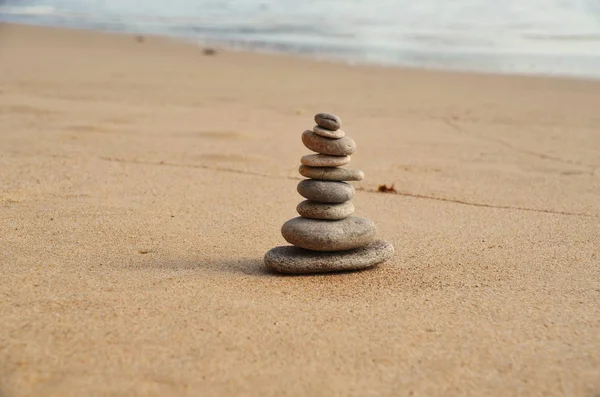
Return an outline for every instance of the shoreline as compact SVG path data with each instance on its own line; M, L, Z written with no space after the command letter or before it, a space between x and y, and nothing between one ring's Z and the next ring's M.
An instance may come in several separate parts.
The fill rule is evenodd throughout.
M2 24L0 28L0 315L0 393L1 397L90 395L223 396L339 396L454 395L592 396L600 390L600 325L597 312L600 299L600 157L599 81L354 66L292 57L220 50L210 56L192 44L148 35L141 43L134 35ZM322 111L336 113L358 147L348 167L364 171L364 180L353 183L355 214L375 222L378 238L393 243L396 255L387 262L367 271L290 277L269 273L263 261L266 251L286 243L280 232L283 223L297 214L300 157L310 153L302 144L301 133L314 125L313 115ZM395 186L396 194L380 192L381 185Z
M54 29L71 30L75 32L84 31L94 32L102 34L121 35L132 37L143 36L158 39L166 39L188 44L198 47L212 47L224 51L255 54L284 56L312 61L339 64L354 67L367 67L389 69L409 70L439 73L474 74L488 76L504 76L578 80L600 82L600 76L568 73L555 73L517 72L494 70L482 68L467 68L443 66L409 65L395 62L356 60L347 59L342 56L330 56L316 53L310 54L288 49L269 49L256 46L252 48L221 41L175 35L148 33L137 33L125 30L110 30L91 27L70 27L53 25L41 23L6 22L0 21L0 24Z

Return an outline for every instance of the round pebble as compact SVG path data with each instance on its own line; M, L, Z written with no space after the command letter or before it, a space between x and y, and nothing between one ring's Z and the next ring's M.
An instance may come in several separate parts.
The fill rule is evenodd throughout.
M322 112L315 115L314 119L317 124L322 127L332 131L335 131L341 128L341 119L336 115L330 113L326 113Z
M332 181L361 181L364 177L364 173L359 170L345 168L319 167L313 167L302 165L299 168L299 173L305 177L314 179Z
M301 158L301 162L303 165L315 167L337 167L341 166L346 165L350 162L350 156L332 156L317 154L312 154L310 155L306 155Z
M343 219L351 215L354 211L354 205L350 200L340 204L333 204L323 203L307 200L305 200L298 204L296 210L302 217L314 219L339 220Z
M347 250L361 247L370 243L375 239L377 230L375 224L369 219L353 216L340 220L319 220L300 217L293 218L284 223L281 230L282 236L291 244L298 247L316 251L336 251Z
M338 139L328 138L318 135L312 131L306 130L302 135L302 141L307 148L315 152L322 154L340 156L350 155L354 153L356 149L356 142L351 138L346 136Z
M297 186L298 193L308 200L326 203L342 203L351 200L354 195L355 191L354 187L346 182L328 181L323 181L311 179L307 179L301 181Z
M321 127L317 125L313 128L313 132L320 136L337 139L341 138L345 136L345 132L343 130L339 129L335 131L329 130Z
M351 250L339 252L317 252L291 246L282 246L276 247L267 252L264 258L265 265L273 271L281 273L290 274L322 273L329 272L359 270L372 267L391 259L394 255L394 247L389 243L381 240L377 240L363 247Z

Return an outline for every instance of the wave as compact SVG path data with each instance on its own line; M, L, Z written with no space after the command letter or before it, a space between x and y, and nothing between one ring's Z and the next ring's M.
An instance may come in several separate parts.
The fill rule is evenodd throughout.
M336 0L328 0L309 6L299 6L298 12L288 12L281 9L231 7L207 0L179 0L176 7L169 7L161 2L149 1L153 6L141 7L133 0L105 0L101 2L74 0L31 0L24 4L19 0L0 0L0 21L139 34L154 34L180 38L201 44L213 44L245 49L305 54L321 59L334 58L351 62L423 67L432 66L444 68L475 70L483 69L499 72L526 72L594 76L600 76L600 33L594 23L580 23L581 13L573 15L570 23L560 26L547 23L554 19L536 20L538 14L527 14L526 19L508 23L501 17L488 21L485 13L469 14L456 18L442 18L436 12L422 13L419 7L403 19L394 17L393 12L388 15L366 14L361 7L344 7L344 18L325 20L323 15L330 11ZM438 10L444 0L423 0L435 5L431 10ZM241 5L258 4L253 0L237 0ZM292 0L260 0L268 2L287 2ZM372 0L387 4L389 0ZM526 2L535 0L517 0Z

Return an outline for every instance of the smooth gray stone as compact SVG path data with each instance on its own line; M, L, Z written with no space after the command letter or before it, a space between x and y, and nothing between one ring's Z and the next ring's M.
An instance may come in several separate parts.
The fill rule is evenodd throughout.
M354 195L355 191L353 186L345 182L329 181L322 181L311 179L303 180L297 185L297 192L308 200L326 203L342 203L351 200Z
M341 119L336 115L329 113L322 112L315 115L314 119L317 124L322 127L330 130L335 131L341 128Z
M318 251L336 251L347 250L361 247L370 243L375 239L377 231L375 224L369 219L353 216L340 220L319 220L300 217L293 218L284 223L281 230L282 235L286 241L295 246L302 248Z
M333 156L317 154L312 154L310 155L306 155L301 158L301 162L303 165L317 167L336 167L345 165L349 163L351 159L350 156Z
M356 142L351 138L346 136L338 139L328 138L318 135L312 131L306 130L302 135L302 143L309 149L320 154L340 156L350 155L354 153L356 149Z
M339 220L343 219L351 215L354 211L354 205L350 200L340 204L334 204L322 203L306 200L298 204L296 208L297 212L303 217L314 219Z
M317 252L291 246L282 246L276 247L267 252L264 258L264 262L268 268L276 272L290 274L322 273L329 272L359 270L369 268L384 262L390 259L394 256L394 248L392 244L381 240L377 240L363 247L352 250L336 252Z
M317 133L316 134L321 136L330 138L337 139L341 138L345 136L345 132L343 130L339 129L335 131L332 131L321 127L317 125L313 128L313 132Z
M364 177L364 173L359 170L345 168L319 167L313 167L302 165L299 168L299 173L305 177L314 179L332 181L361 181Z

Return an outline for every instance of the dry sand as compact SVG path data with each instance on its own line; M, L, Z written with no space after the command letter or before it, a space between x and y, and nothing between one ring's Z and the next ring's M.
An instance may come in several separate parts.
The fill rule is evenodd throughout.
M0 25L0 396L160 395L235 396L599 396L600 388L600 82L347 66L284 56L221 52L209 57L198 47L153 37L141 42L130 36ZM286 278L266 272L261 261L266 250L285 243L278 229L295 213L299 158L308 152L300 142L302 130L313 127L312 114L326 110L342 116L344 129L359 145L350 165L364 170L367 179L357 184L356 213L376 221L380 237L395 243L396 259L368 272ZM378 185L394 183L398 194L376 192Z

